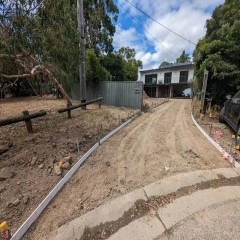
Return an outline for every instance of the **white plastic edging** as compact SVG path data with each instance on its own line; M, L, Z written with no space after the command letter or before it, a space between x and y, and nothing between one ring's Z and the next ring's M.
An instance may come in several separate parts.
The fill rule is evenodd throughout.
M61 189L64 185L72 176L78 169L83 162L104 142L121 129L132 121L132 119L129 119L129 120L122 124L104 137L90 149L88 150L68 172L63 178L53 189L47 196L34 211L22 225L15 233L12 237L11 240L19 240L26 232L29 228L39 216L51 201Z
M203 129L196 121L193 116L191 112L191 116L193 121L196 126L202 133L210 143L212 143L217 150L222 153L224 151L225 151L222 147L213 140ZM232 164L234 161L234 164L236 168L240 168L240 164L231 157L229 160Z

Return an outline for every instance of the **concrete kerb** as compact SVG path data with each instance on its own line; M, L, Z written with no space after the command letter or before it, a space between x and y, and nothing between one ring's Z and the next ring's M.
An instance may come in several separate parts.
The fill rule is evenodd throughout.
M214 141L202 128L196 121L194 118L192 112L191 115L192 120L197 128L200 130L205 137L218 151L222 153L224 150L221 146ZM229 160L231 164L232 163L233 164L234 162L234 166L237 168L240 168L240 164L238 162L234 161L235 160L231 157Z
M203 210L213 206L234 200L240 199L240 186L226 186L224 187L220 187L216 189L212 188L204 190L200 190L189 195L178 198L164 207L158 209L157 212L158 218L155 214L145 216L132 222L126 226L118 230L118 231L108 238L108 240L123 240L127 239L136 240L148 240L159 239L165 231L170 229L187 218Z
M113 135L116 133L128 124L138 116L142 113L141 112L136 114L138 115L136 116L135 116L119 126L107 135L104 137L89 150L85 153L69 171L62 179L53 189L40 204L15 233L12 237L11 240L17 240L21 239L21 238L40 215L50 202L62 188L64 185L72 176L78 169L85 160L87 160L90 155L103 143Z
M85 228L87 227L91 228L99 225L102 223L108 222L115 221L122 217L124 213L134 206L134 205L137 200L147 200L146 196L142 188L134 191L113 200L77 218L53 232L41 239L44 240L65 240L80 239L83 233Z
M170 177L150 184L144 187L129 193L125 195L110 201L100 207L93 210L63 226L58 229L42 239L43 240L61 240L80 239L85 227L89 227L91 228L107 222L116 220L122 216L124 212L129 210L133 205L136 201L141 199L146 200L154 196L161 196L173 193L182 188L194 185L198 183L210 181L215 179L219 179L218 173L227 178L237 177L240 176L240 172L238 173L232 168L219 168L221 169L207 170L201 170L192 172L182 173ZM146 221L139 220L142 225L144 222L147 229L151 229L153 224L147 224ZM119 233L112 239L121 239ZM128 225L136 228L136 224L131 223ZM156 219L149 219L150 222L155 222Z
M226 186L220 187L215 189L211 188L210 189L200 190L191 194L191 195L184 196L174 200L173 202L169 204L165 207L158 210L158 214L161 219L166 227L168 229L172 227L186 218L194 214L211 206L225 202L232 201L230 200L240 199L240 186Z
M165 228L156 216L151 216L147 215L143 217L132 222L126 226L122 228L114 234L107 239L112 240L145 240L152 239L150 240L156 239L159 235L164 233L165 232Z

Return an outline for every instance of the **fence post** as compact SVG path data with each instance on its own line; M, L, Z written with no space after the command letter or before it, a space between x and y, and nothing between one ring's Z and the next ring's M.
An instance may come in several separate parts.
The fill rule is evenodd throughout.
M67 111L68 115L68 119L71 119L71 110L69 110ZM68 105L67 103L67 107L70 107L69 103Z
M28 133L33 133L33 131L31 119L27 119L29 120L25 120L26 126ZM29 116L29 112L27 110L22 112L23 116L26 116L24 117Z
M101 101L103 100L99 100L99 110L101 107ZM102 96L99 95L98 97L100 98Z

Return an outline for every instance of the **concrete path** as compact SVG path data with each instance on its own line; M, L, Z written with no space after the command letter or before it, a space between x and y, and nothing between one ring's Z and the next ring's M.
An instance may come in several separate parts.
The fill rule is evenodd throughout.
M223 169L205 170L185 173L181 173L148 185L135 191L113 200L106 204L95 209L65 225L44 238L50 240L84 239L135 240L141 240L174 239L205 239L235 239L227 236L232 236L231 229L237 234L237 229L234 224L240 217L234 216L234 208L240 200L240 170L231 168L221 168ZM151 206L148 211L135 210L138 202L143 202L142 206ZM167 199L172 199L162 206L154 205L156 201L168 201ZM88 228L89 234L83 236L84 232ZM115 229L114 232L109 234L109 229ZM240 207L238 207L235 212L240 213ZM240 236L240 231L238 231L238 240ZM221 226L227 223L225 228ZM226 227L232 224L231 228ZM135 216L137 212L140 216ZM192 235L196 233L196 238ZM227 238L221 238L222 235ZM215 222L214 218L218 219Z

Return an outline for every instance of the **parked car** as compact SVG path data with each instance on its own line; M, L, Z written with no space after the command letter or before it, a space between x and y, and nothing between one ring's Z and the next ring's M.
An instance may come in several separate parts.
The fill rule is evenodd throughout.
M236 144L239 145L240 145L240 91L238 91L232 98L229 94L227 97L227 101L224 103L224 107L221 109L219 117L219 122L225 122L230 125L236 133Z

